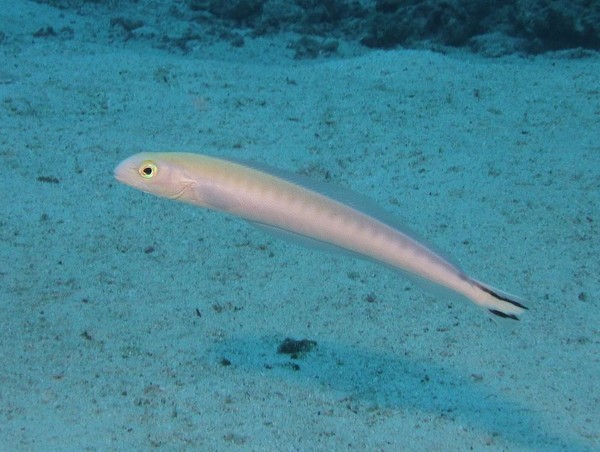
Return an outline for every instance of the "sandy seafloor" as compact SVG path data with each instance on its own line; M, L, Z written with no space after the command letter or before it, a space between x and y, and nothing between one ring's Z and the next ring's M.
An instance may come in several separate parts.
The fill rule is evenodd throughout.
M557 450L600 450L600 58L592 53L581 59L576 52L489 60L458 52L445 55L424 51L365 51L353 57L295 61L283 38L248 40L243 48L215 45L187 54L170 54L139 42L112 44L79 32L90 28L90 19L25 1L7 0L0 17L7 38L0 46L0 234L0 449L4 451L81 450ZM141 150L189 151L259 161L341 185L367 195L452 256L469 274L527 299L530 310L520 322L499 322L467 303L448 301L414 287L392 271L364 262L298 247L271 237L237 219L147 195L117 183L111 171L119 161ZM285 337L317 341L316 349L296 359L276 352ZM50 24L71 26L82 39L34 39L31 33Z

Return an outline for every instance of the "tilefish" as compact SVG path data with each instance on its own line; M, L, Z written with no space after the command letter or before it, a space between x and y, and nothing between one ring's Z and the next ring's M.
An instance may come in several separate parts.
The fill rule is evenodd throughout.
M312 181L302 176L257 164L191 153L156 153L144 152L129 157L117 166L114 172L117 181L151 194L227 213L244 219L276 235L291 239L306 245L342 251L353 256L364 258L397 270L404 274L464 298L502 318L517 320L526 308L520 298L498 290L471 277L437 250L428 245L391 216L363 197L348 190Z

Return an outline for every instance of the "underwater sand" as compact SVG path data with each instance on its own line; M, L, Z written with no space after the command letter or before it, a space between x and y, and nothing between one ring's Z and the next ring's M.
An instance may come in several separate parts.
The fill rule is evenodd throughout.
M296 61L282 38L248 40L243 48L213 45L189 54L168 53L139 43L115 44L88 38L89 18L24 1L9 0L0 18L7 37L0 46L0 193L0 449L10 451L65 450L445 450L599 450L600 444L600 58L596 53L580 59L567 52L536 57L481 58L458 52L445 55L424 51L366 51L354 57ZM302 248L273 238L237 219L147 195L116 183L111 172L119 161L141 150L194 152L259 161L350 188L368 196L454 258L470 275L527 299L530 310L520 322L499 322L469 304L442 299L373 264ZM34 39L31 34L50 23L72 27L81 39ZM277 353L278 345L287 338L315 340L316 348L296 356Z

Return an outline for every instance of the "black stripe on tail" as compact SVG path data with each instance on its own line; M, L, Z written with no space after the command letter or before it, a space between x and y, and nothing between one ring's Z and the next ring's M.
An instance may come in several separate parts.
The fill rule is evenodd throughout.
M489 289L489 288L482 285L478 285L483 291L491 295L496 298L509 303L516 306L526 310L528 310L529 309L525 306L515 301Z
M481 290L482 290L495 298L518 307L528 311L528 308L520 303L500 293L494 291L484 285L478 284ZM495 309L488 309L491 313L502 318L507 318L515 320L520 320L517 316L513 314L508 314Z
M519 319L516 315L512 314L508 314L497 310L491 309L489 309L489 313L490 312L493 314L502 318L507 318L511 319L516 320L518 321Z

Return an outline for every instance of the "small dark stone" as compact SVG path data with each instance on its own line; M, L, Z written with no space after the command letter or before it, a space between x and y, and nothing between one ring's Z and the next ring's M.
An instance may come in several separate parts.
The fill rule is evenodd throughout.
M129 33L134 30L143 26L144 26L144 22L140 20L135 20L129 19L122 17L115 17L110 20L111 27L117 26L121 26L125 31Z
M368 303L375 303L377 300L377 298L375 294L371 293L367 295L365 299Z
M320 56L330 56L336 53L339 46L339 42L335 40L319 40L304 36L295 42L290 44L288 47L295 50L295 59L316 58Z
M305 339L300 340L296 340L289 338L287 338L282 341L282 343L278 346L277 353L282 354L286 354L291 355L292 358L296 359L299 354L308 353L317 345L316 341Z
M38 178L37 176L37 181L46 183L50 183L57 184L60 182L58 178L51 176L39 176Z
M41 28L35 32L33 34L34 37L52 37L57 35L56 31L54 30L52 26L47 26L49 27Z

